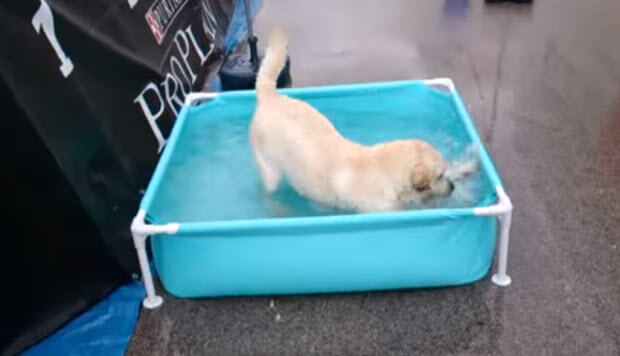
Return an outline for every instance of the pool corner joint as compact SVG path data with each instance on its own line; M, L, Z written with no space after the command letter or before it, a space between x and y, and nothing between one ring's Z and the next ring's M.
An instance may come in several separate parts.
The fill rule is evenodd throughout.
M498 263L498 268L497 273L492 276L493 283L499 286L504 287L509 286L512 281L510 277L507 273L507 268L508 250L510 229L513 207L512 203L502 186L498 185L496 189L498 200L497 204L491 206L474 208L474 213L479 216L495 216L498 218L500 226L499 236Z
M207 100L216 98L219 94L216 92L195 92L187 94L187 95L185 99L184 105L189 106L193 105L196 101L203 100Z
M424 81L425 84L430 86L435 85L441 85L446 87L450 93L453 93L457 91L453 82L450 78L435 78L433 79L429 79Z
M177 233L179 225L175 223L171 223L164 225L152 225L145 223L146 211L140 209L134 218L131 225L131 231L135 248L137 252L141 273L144 281L146 296L142 303L145 308L150 309L158 308L163 302L163 298L155 293L153 278L150 269L146 252L146 239L150 236L156 234L173 234Z

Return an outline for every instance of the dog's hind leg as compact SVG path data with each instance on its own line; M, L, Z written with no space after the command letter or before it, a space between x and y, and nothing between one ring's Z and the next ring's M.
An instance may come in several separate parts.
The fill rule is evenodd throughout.
M262 155L258 152L256 150L254 155L261 177L263 184L264 189L269 193L274 192L277 188L281 180L282 176L281 172L269 165Z

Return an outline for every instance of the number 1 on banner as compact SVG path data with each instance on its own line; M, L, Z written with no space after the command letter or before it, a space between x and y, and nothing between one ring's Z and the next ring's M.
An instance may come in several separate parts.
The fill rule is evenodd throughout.
M38 34L42 29L61 62L60 70L64 77L67 78L73 70L73 64L69 57L66 56L57 39L55 32L53 16L51 9L45 0L40 0L40 7L34 15L32 19L32 24Z

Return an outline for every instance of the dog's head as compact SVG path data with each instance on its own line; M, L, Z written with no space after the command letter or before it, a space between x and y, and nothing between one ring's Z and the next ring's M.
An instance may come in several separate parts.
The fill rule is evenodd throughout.
M422 201L434 197L445 197L452 193L454 185L445 174L447 166L440 153L429 143L419 140L412 139L395 141L374 146L383 167L384 172L389 172L398 188L401 201L406 202Z
M431 153L427 156L420 157L420 160L414 163L411 168L410 179L412 189L419 193L425 197L436 196L448 196L454 190L454 184L448 179L444 175L446 165L441 157L438 153Z
M408 147L407 151L408 156L407 159L409 163L408 174L411 200L421 200L436 196L444 197L450 195L454 189L454 185L445 175L447 165L438 151L432 146L425 142L417 140L407 141Z

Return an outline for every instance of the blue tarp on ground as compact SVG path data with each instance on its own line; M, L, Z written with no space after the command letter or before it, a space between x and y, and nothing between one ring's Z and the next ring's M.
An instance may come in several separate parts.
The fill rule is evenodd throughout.
M59 355L68 356L99 355L106 356L123 355L133 332L138 316L141 301L145 295L143 286L137 282L131 282L115 291L102 301L54 333L38 344L25 351L21 356L48 356Z

